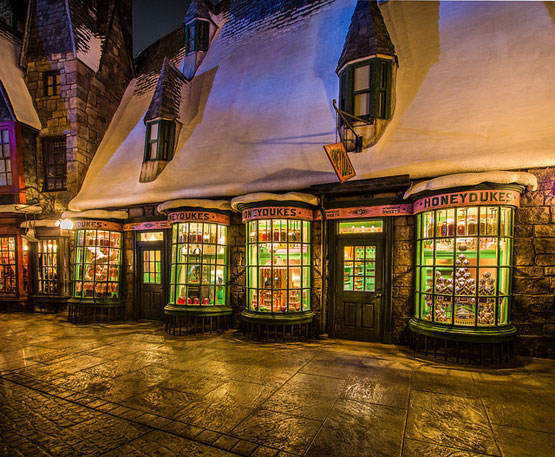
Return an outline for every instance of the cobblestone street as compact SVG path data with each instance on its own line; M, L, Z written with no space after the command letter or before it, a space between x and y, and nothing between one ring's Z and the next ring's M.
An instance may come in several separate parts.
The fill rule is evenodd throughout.
M190 337L172 337L165 334L161 323L147 322L78 326L67 323L63 315L0 314L1 372L0 423L0 456L140 455L223 456L414 456L555 456L555 363L551 360L518 358L510 368L484 369L459 367L414 358L406 348L335 340L288 343L253 343L234 332Z

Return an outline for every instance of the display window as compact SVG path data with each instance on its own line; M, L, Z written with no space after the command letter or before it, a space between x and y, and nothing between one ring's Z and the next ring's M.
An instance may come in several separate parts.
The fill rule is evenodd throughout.
M227 239L228 226L223 223L215 222L199 222L187 221L172 223L172 244L170 282L170 304L190 306L225 306L227 301L227 260L228 256ZM220 222L224 222L228 217L222 217Z
M73 297L78 298L105 299L118 299L120 295L119 284L121 261L121 230L118 224L90 221L82 222L78 221L75 233L75 250L73 268Z
M17 272L16 249L16 236L0 236L0 294L17 294Z
M282 313L306 311L310 310L310 286L311 282L310 221L289 219L261 219L247 222L247 284L248 306L251 311L270 313Z
M417 246L416 317L436 323L468 327L489 327L509 324L509 314L514 208L501 206L484 206L463 207L436 209L422 212L417 215Z
M58 294L58 239L40 239L37 244L37 293L48 295Z

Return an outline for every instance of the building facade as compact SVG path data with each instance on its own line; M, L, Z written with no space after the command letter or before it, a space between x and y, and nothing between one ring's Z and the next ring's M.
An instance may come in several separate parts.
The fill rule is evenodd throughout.
M266 338L326 335L337 338L407 344L448 355L462 343L473 357L486 350L502 359L512 342L517 353L553 357L555 322L555 185L553 60L554 10L550 3L500 2L374 2L349 0L243 1L222 2L195 0L184 13L183 25L146 49L136 58L136 70L112 116L96 131L94 114L76 112L76 128L95 138L90 147L76 142L75 160L88 170L64 217L73 220L74 253L71 266L70 319L77 321L113 316L166 320L167 331L177 333L241 325L248 336Z
M131 2L55 1L32 0L28 2L5 1L1 3L3 69L0 76L2 84L2 119L3 145L1 189L2 262L0 299L6 306L19 308L46 307L63 308L70 291L69 260L71 241L68 233L56 225L70 200L77 194L89 164L119 103L127 84L134 74L131 46Z

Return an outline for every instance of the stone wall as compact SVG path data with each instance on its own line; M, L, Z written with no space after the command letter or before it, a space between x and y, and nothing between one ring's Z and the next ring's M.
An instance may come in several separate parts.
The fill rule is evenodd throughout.
M110 18L110 29L104 41L102 55L98 72L94 71L75 57L72 49L70 28L62 1L55 5L48 2L38 2L32 17L26 61L26 84L35 103L42 126L37 147L35 171L28 166L25 170L26 184L29 188L28 197L34 201L39 201L45 209L44 213L59 213L66 209L68 203L78 192L90 163L129 82L133 75L132 58L128 42L117 13ZM42 146L42 139L56 136L66 136L67 190L42 194L44 183L44 166ZM60 71L61 89L59 96L44 96L44 74L49 71Z
M414 302L415 254L416 250L415 239L415 216L404 217L393 217L393 225L392 282L392 342L396 344L408 344L409 340L408 320L413 316L414 310Z
M240 315L246 304L246 227L241 220L241 215L234 212L231 216L231 224L229 228L228 235L230 254L230 261L229 294L233 311L233 323L234 327L240 326Z
M516 343L516 351L521 354L545 357L555 357L555 195L555 168L527 170L538 178L538 191L527 191L522 195L520 208L516 210L514 249L514 262L512 319L518 331Z

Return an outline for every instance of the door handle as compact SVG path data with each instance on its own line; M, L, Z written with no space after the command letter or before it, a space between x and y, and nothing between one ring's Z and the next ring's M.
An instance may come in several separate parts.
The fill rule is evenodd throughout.
M377 293L376 292L375 297L378 298L382 297L382 293Z

